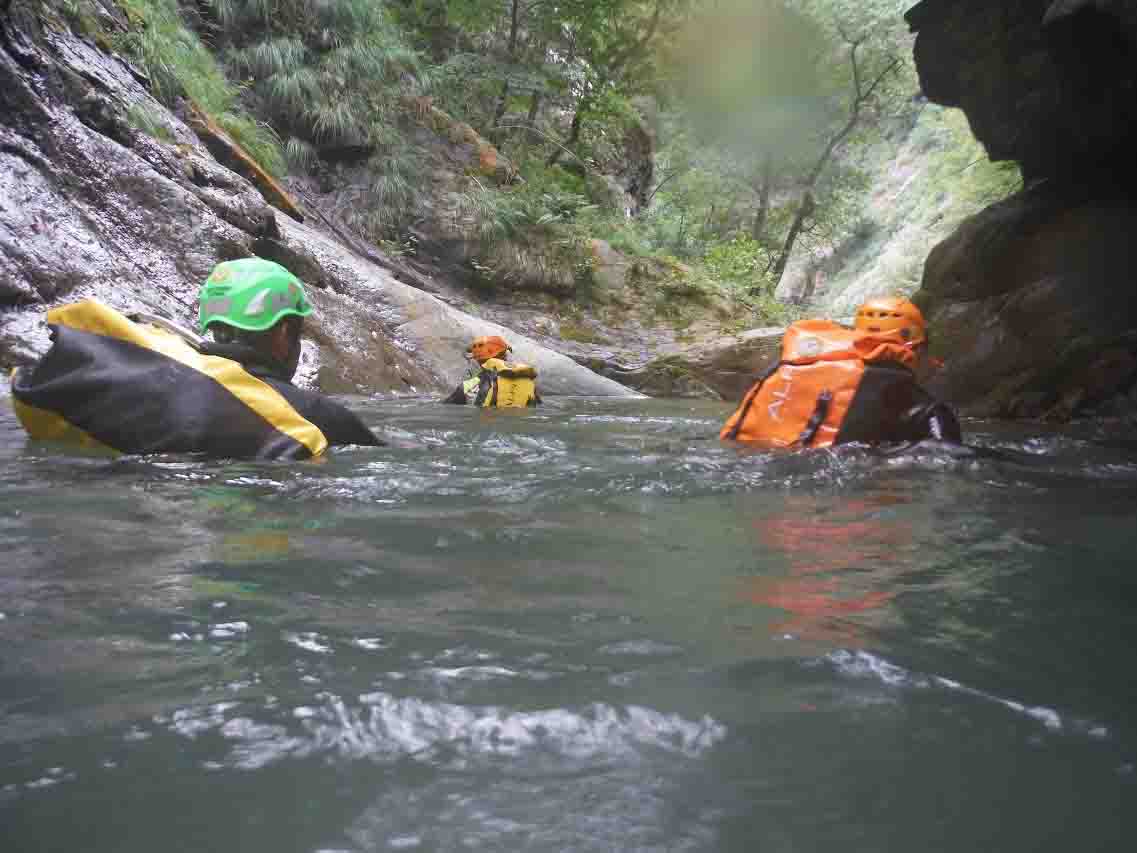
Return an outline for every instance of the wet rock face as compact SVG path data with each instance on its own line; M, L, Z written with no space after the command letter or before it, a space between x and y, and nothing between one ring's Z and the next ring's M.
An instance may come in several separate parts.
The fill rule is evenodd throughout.
M914 52L922 88L934 102L963 108L978 139L987 147L992 160L1018 160L1027 179L1067 175L1108 163L1129 171L1137 128L1137 5L1128 0L922 0L905 15L917 35Z
M948 365L932 387L946 398L979 414L1063 419L1126 388L1134 379L1132 352L1137 352L1137 293L1131 284L1137 277L1137 209L1127 196L1099 197L1082 187L1068 190L1045 184L996 204L967 221L926 259L924 286L917 296L934 331L933 347L947 357Z
M248 182L219 164L190 128L150 97L139 72L121 59L68 32L58 19L42 24L39 4L14 0L0 17L0 368L27 364L50 344L43 320L46 307L92 297L125 311L150 310L190 327L196 322L197 289L217 262L255 254L285 263L307 282L318 312L307 322L300 381L336 392L449 391L466 368L462 353L470 339L480 334L503 334L513 342L518 356L542 369L541 389L548 393L628 395L629 390L499 326L483 323L394 278L330 234L276 212ZM162 129L163 142L137 129L131 115L141 109Z
M1018 161L1028 188L967 220L929 255L916 301L927 311L934 335L933 345L949 365L931 385L950 401L979 414L1064 420L1130 391L1137 377L1137 297L1132 284L1137 273L1137 95L1137 2L1116 0L923 0L906 14L917 34L915 56L925 94L941 104L961 107L992 158Z

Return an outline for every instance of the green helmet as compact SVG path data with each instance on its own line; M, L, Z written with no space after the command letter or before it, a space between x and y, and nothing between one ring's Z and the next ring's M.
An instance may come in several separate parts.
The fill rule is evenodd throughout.
M202 287L199 296L199 325L203 335L211 324L218 323L249 331L261 331L269 329L285 316L292 315L306 317L312 313L312 308L306 297L302 283L284 267L274 262L256 257L218 263Z

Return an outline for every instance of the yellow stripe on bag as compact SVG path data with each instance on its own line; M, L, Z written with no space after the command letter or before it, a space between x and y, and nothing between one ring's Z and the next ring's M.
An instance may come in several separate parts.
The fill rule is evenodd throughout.
M313 457L321 455L328 446L327 439L319 428L302 417L274 388L245 371L237 362L217 356L204 356L175 334L147 325L136 323L114 309L93 300L89 300L48 310L47 322L52 325L60 325L125 341L162 354L209 377L223 386L276 429L306 447Z

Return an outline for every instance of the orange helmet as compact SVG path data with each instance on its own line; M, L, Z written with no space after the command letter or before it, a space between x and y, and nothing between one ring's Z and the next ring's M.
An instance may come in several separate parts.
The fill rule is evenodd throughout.
M872 332L884 332L899 330L906 341L917 344L927 342L926 322L920 309L909 300L896 296L871 298L858 308L855 321L855 329Z
M492 358L504 356L511 348L501 336L483 336L475 339L467 350L467 356L480 363Z

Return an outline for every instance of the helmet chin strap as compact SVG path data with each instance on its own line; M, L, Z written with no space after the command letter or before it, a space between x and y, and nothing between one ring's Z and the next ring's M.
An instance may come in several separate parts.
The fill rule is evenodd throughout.
M286 319L273 329L273 355L280 364L284 375L290 381L297 370L302 349L301 339L302 335L301 328Z

